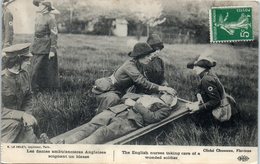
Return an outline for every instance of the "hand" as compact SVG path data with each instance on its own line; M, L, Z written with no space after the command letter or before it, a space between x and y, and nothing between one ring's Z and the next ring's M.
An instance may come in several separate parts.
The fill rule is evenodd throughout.
M125 101L125 105L130 106L134 106L136 102L129 98L128 97Z
M145 111L143 110L146 109L142 103L138 102L136 102L132 109L134 110L132 111L136 111L134 112L138 113ZM147 108L147 110L148 110L148 109Z
M49 55L49 59L50 59L55 56L55 53L54 52L50 52Z
M2 54L2 58L5 57L6 57L6 53L4 52L2 52L1 56Z
M159 91L164 91L174 96L178 93L173 89L173 88L165 86L159 86Z
M189 113L193 113L199 110L199 102L197 101L198 102L188 103L186 104L186 108L188 108L191 112Z
M22 117L23 122L24 126L30 126L37 125L37 121L34 116L30 115L31 114L24 113Z

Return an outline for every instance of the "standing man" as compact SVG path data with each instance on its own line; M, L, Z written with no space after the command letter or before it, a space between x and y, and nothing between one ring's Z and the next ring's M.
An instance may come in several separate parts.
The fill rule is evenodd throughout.
M13 28L13 15L9 9L8 10L8 5L15 1L13 0L3 0L2 5L3 12L2 19L2 48L8 47L8 46L12 45L13 41L13 33L14 35Z
M38 7L37 16L36 15L35 28L34 39L31 47L31 51L33 55L32 62L32 90L35 92L42 90L46 90L55 89L59 88L58 62L57 53L57 46L58 32L55 18L51 11L55 10L51 2L42 0L33 0L33 4Z
M9 9L8 10L8 5L15 1L13 0L3 0L2 5L3 14L2 17L2 48L8 47L8 46L12 45L13 41L13 34L14 36L13 27L13 15ZM4 52L2 55L2 70L5 69L4 66L6 61L6 57L4 57Z

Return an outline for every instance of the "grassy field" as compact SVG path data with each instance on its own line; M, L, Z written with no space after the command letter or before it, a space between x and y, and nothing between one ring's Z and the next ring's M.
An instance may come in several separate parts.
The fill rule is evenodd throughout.
M161 56L165 62L166 73L166 77L170 85L178 91L179 97L194 101L196 100L194 94L198 82L198 78L191 71L186 68L186 63L193 57L202 53L209 48L213 51L213 57L218 61L217 66L213 69L217 74L224 85L227 93L230 93L237 101L242 112L242 118L236 122L235 126L229 127L224 127L213 124L209 127L197 126L190 117L184 117L130 143L131 144L195 145L221 145L244 146L257 146L257 102L258 90L257 86L258 78L258 48L235 47L225 44L201 45L203 44L181 45L166 45L161 54ZM97 104L93 98L88 96L88 91L91 87L95 79L109 75L128 58L127 54L132 48L134 38L128 37L114 37L60 34L58 43L59 49L58 53L61 84L61 90L53 92L47 92L41 93L34 97L34 113L40 125L41 131L46 133L51 137L67 131L89 121L94 115L94 111ZM31 41L31 36L27 35L19 35L14 42L18 43Z

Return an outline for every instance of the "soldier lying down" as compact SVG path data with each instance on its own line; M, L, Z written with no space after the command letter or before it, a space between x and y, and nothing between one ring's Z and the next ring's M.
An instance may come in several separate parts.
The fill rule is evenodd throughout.
M150 95L139 95L135 94L130 96L132 98L125 98L124 103L111 107L97 115L89 122L85 124L83 129L65 138L61 141L58 142L60 143L62 142L68 144L74 143L87 144L101 144L122 136L137 129L145 126L152 123L158 122L169 116L174 107L177 103L177 97L168 94L156 95L158 96Z

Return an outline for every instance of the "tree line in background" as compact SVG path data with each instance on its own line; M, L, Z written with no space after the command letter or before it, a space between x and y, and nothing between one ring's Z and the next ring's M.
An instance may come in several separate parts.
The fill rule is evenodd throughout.
M157 0L152 1L148 0L144 0L140 1L136 0L129 1L123 0L98 0L100 1L86 0L82 1L76 0L60 0L55 3L61 13L59 17L57 18L59 30L62 33L89 34L98 35L112 35L113 21L118 18L124 18L128 23L128 36L136 36L138 40L142 36L147 36L151 33L158 33L166 43L209 43L209 15L208 11L210 7L218 5L213 1L206 1L202 3L195 3L191 1L185 1L177 0L173 1L169 0L165 0L161 1ZM228 5L232 6L234 2L228 2Z

